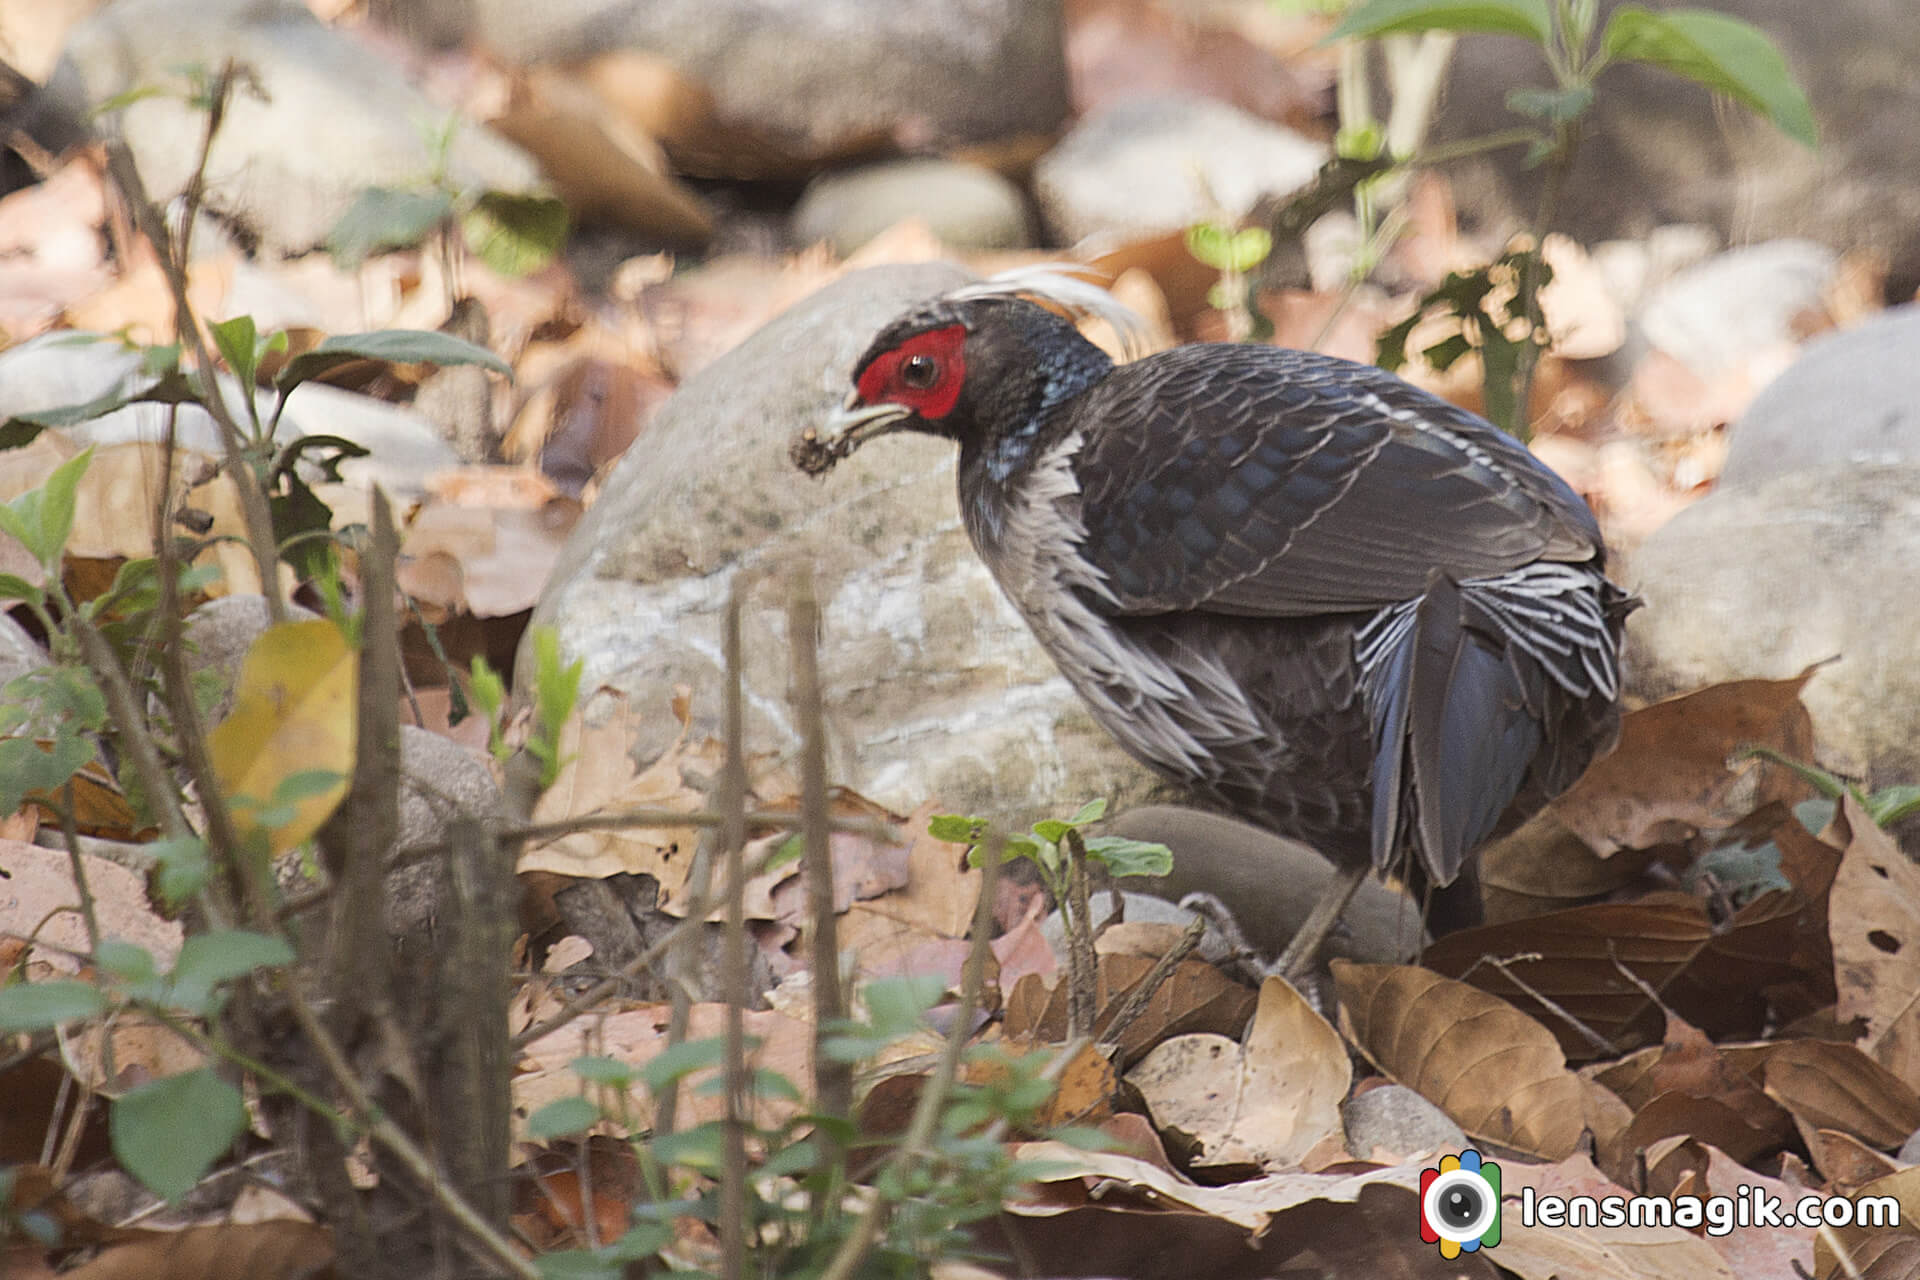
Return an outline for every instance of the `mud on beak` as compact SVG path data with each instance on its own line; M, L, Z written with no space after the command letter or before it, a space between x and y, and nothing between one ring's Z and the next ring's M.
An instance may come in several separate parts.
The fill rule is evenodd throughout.
M790 446L790 460L801 470L812 475L822 475L871 439L891 432L913 414L911 410L898 404L886 403L867 405L859 404L859 392L851 392L841 407L830 414L823 425L824 431L808 427Z

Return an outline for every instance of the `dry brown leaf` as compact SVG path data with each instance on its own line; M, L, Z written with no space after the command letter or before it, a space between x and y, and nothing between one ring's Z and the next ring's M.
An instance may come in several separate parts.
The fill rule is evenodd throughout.
M1810 758L1813 744L1811 720L1798 695L1815 668L1787 680L1738 680L1666 700L1626 715L1617 749L1594 764L1572 788L1551 804L1557 820L1603 858L1620 849L1639 849L1684 840L1700 832L1726 829L1770 799L1797 800L1805 789L1780 768L1752 762L1730 771L1726 760L1737 748L1756 743L1795 758ZM1735 797L1737 785L1752 771L1763 770L1759 798Z
M1495 1253L1501 1268L1525 1280L1565 1280L1603 1276L1611 1280L1734 1280L1735 1274L1707 1241L1678 1226L1604 1227L1528 1226L1510 1209L1502 1214L1502 1239ZM1530 1190L1537 1196L1626 1196L1629 1191L1609 1181L1583 1154L1548 1165L1530 1165L1509 1161L1502 1164L1502 1198L1508 1202Z
M1662 1023L1656 1003L1618 971L1622 965L1653 989L1674 1010L1716 1034L1758 1033L1768 1011L1761 988L1796 977L1790 958L1793 924L1804 904L1788 893L1769 894L1742 908L1728 925L1716 930L1698 899L1664 891L1633 902L1594 904L1454 933L1431 945L1422 962L1439 973L1467 981L1514 1004L1548 1026L1571 1056L1592 1057L1594 1044L1536 1001L1530 986L1618 1049L1652 1038ZM1502 967L1482 962L1484 956L1513 957Z
M1113 1100L1117 1090L1118 1078L1111 1059L1096 1043L1085 1042L1060 1073L1054 1094L1036 1116L1035 1123L1039 1128L1050 1129L1072 1124L1104 1124L1117 1118L1113 1111Z
M1876 825L1853 796L1847 795L1833 827L1835 840L1845 851L1832 885L1828 916L1838 995L1838 1016L1842 1021L1863 1018L1867 1032L1860 1047L1910 1086L1920 1089L1920 872L1885 831Z
M1613 353L1623 345L1627 331L1627 316L1607 283L1604 275L1575 240L1558 233L1547 236L1543 244L1543 257L1552 271L1551 280L1539 291L1538 300L1556 355L1573 360L1597 359Z
M130 343L157 345L170 341L173 335L174 302L166 277L143 240L135 261L109 286L65 308L65 327L101 333L121 334ZM197 316L219 316L227 313L226 301L239 257L229 249L196 256L188 269L188 295Z
M1869 1147L1852 1135L1828 1129L1813 1130L1808 1145L1814 1165L1833 1191L1850 1197L1867 1184L1897 1172L1904 1167L1893 1159Z
M1363 965L1334 961L1333 970L1339 998L1342 1032L1386 1075L1415 1090L1444 1111L1470 1135L1549 1159L1562 1159L1576 1148L1584 1131L1584 1091L1551 1032L1504 1001L1474 987L1411 966Z
M707 769L717 764L688 743L689 718L677 706L678 732L671 745L645 770L635 770L630 753L646 716L670 710L662 707L647 713L631 705L624 693L605 687L584 700L559 737L564 769L534 807L533 822L552 822L599 812L642 807L689 811L701 809L705 797L682 780L681 765L691 759ZM684 897L688 871L700 833L695 827L575 832L529 846L518 861L517 872L542 871L588 879L624 873L652 875L660 884L659 907L677 907Z
M1792 1115L1806 1133L1824 1128L1852 1134L1874 1148L1897 1149L1920 1125L1920 1095L1854 1045L1803 1039L1764 1048L1762 1076L1764 1091Z
M141 558L153 554L150 515L159 496L165 449L157 442L133 442L97 446L76 493L74 519L67 549L69 557L104 560ZM176 506L204 513L210 520L204 536L214 540L194 562L219 567L221 578L203 589L210 595L258 593L258 576L244 542L245 529L237 489L211 456L180 449L174 453L173 483ZM53 469L79 451L69 440L55 431L45 431L27 447L0 453L0 501L8 501L42 484Z
M77 910L79 899L69 854L11 840L0 840L0 936L36 937L41 946L29 954L71 974L78 964L60 953L90 954L87 932ZM133 942L153 953L162 972L169 968L182 943L181 925L161 919L148 904L143 876L127 868L91 855L83 855L83 864L102 936Z
M590 87L563 69L542 68L515 79L504 111L486 122L532 154L560 196L579 219L615 223L648 234L649 238L687 247L701 245L712 235L713 220L698 198L672 177L664 155L655 141L612 110Z
M1085 1197L1049 1197L1045 1193L1047 1183L1084 1182L1099 1187L1102 1198L1136 1194L1152 1204L1193 1208L1258 1233L1273 1215L1309 1201L1353 1202L1368 1185L1383 1184L1410 1190L1418 1185L1419 1165L1409 1164L1351 1174L1282 1173L1216 1187L1198 1185L1139 1157L1107 1152L1086 1152L1057 1141L1019 1143L1013 1150L1015 1160L1044 1162L1049 1171L1032 1198L1008 1203L1008 1212L1025 1216L1055 1215Z
M1256 994L1222 976L1214 966L1193 960L1182 961L1154 994L1134 1022L1120 1034L1118 1058L1122 1063L1132 1061L1154 1044L1172 1035L1207 1032L1238 1037L1256 1005ZM1055 1043L1066 1039L1068 992L1064 978L1049 989L1036 975L1028 974L1016 983L1007 998L1005 1028L1009 1039ZM1136 985L1145 978L1156 962L1140 956L1109 955L1098 957L1095 1032L1100 1034Z
M1173 1037L1156 1046L1125 1078L1141 1093L1157 1125L1184 1133L1195 1149L1191 1163L1195 1168L1255 1165L1271 1170L1298 1167L1315 1147L1343 1130L1340 1106L1351 1083L1351 1062L1339 1034L1280 977L1266 979L1244 1044L1214 1033Z
M1914 1268L1920 1265L1920 1231L1913 1225L1920 1222L1920 1168L1907 1168L1864 1185L1853 1195L1858 1196L1891 1196L1898 1202L1900 1227L1893 1231L1858 1224L1832 1228L1831 1236L1824 1233L1815 1241L1813 1274L1823 1280L1848 1276L1836 1254L1835 1245L1846 1252L1850 1262L1875 1280L1914 1275Z
M333 1252L330 1231L318 1225L285 1219L262 1223L188 1227L179 1231L141 1231L107 1246L85 1264L61 1274L68 1280L200 1280L212 1276L244 1276L251 1280L303 1280L328 1264Z
M1479 861L1487 924L1495 925L1544 914L1607 895L1633 882L1652 859L1651 853L1621 852L1607 858L1596 854L1577 834L1567 828L1549 807L1480 852Z
M981 878L980 871L966 864L964 847L937 840L925 833L929 817L940 808L936 803L925 804L901 824L904 829L916 833L907 853L906 887L883 895L863 905L874 914L944 937L965 937L971 926Z
M524 1047L512 1088L516 1136L524 1136L525 1119L540 1107L564 1097L580 1096L587 1087L568 1065L579 1056L607 1055L637 1068L667 1049L670 1008L665 1005L642 1005L614 1013L580 1018ZM778 1072L802 1089L810 1078L811 1024L778 1012L749 1010L744 1013L746 1034L760 1043L747 1053L748 1069ZM697 1087L714 1073L699 1071L682 1082L678 1123L685 1128L725 1117L725 1098ZM687 1040L711 1039L723 1035L726 1005L701 1002L690 1007ZM654 1100L644 1084L636 1082L623 1096L632 1133L645 1128L652 1122ZM753 1108L755 1123L775 1128L794 1113L799 1104L760 1093Z
M476 506L458 502L428 502L415 515L404 537L396 573L399 586L411 596L450 612L466 612L481 618L510 616L534 607L580 512L576 504L546 503L533 507L514 505ZM494 468L517 494L526 490L525 472L518 468ZM425 573L415 573L414 564L421 561L435 562ZM458 571L450 577L445 571L449 564Z

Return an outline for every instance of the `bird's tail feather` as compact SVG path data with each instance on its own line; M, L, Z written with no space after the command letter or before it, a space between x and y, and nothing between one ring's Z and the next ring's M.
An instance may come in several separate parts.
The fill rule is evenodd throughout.
M1422 596L1368 628L1360 640L1374 726L1372 857L1376 868L1388 870L1407 846L1435 885L1451 884L1468 856L1492 831L1519 788L1541 742L1538 672L1529 680L1527 656L1501 641L1498 625L1456 583L1436 571Z

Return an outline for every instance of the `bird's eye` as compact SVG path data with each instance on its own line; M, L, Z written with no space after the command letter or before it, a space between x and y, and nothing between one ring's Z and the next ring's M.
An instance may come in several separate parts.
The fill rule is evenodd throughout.
M916 354L907 358L900 367L899 379L907 386L914 389L923 390L931 388L938 379L940 372L939 362L933 357L925 354Z

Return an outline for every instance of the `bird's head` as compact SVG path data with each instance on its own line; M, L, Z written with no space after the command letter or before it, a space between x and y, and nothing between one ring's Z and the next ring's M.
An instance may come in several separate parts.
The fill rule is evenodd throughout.
M793 463L810 474L822 474L871 439L898 431L918 431L977 447L989 445L995 435L1017 430L1052 402L1077 392L1111 368L1111 359L1079 335L1066 315L1091 314L1107 320L1130 346L1137 340L1140 321L1102 289L1052 270L1027 268L964 287L918 306L881 329L852 368L853 390L820 430L808 429L791 447Z

